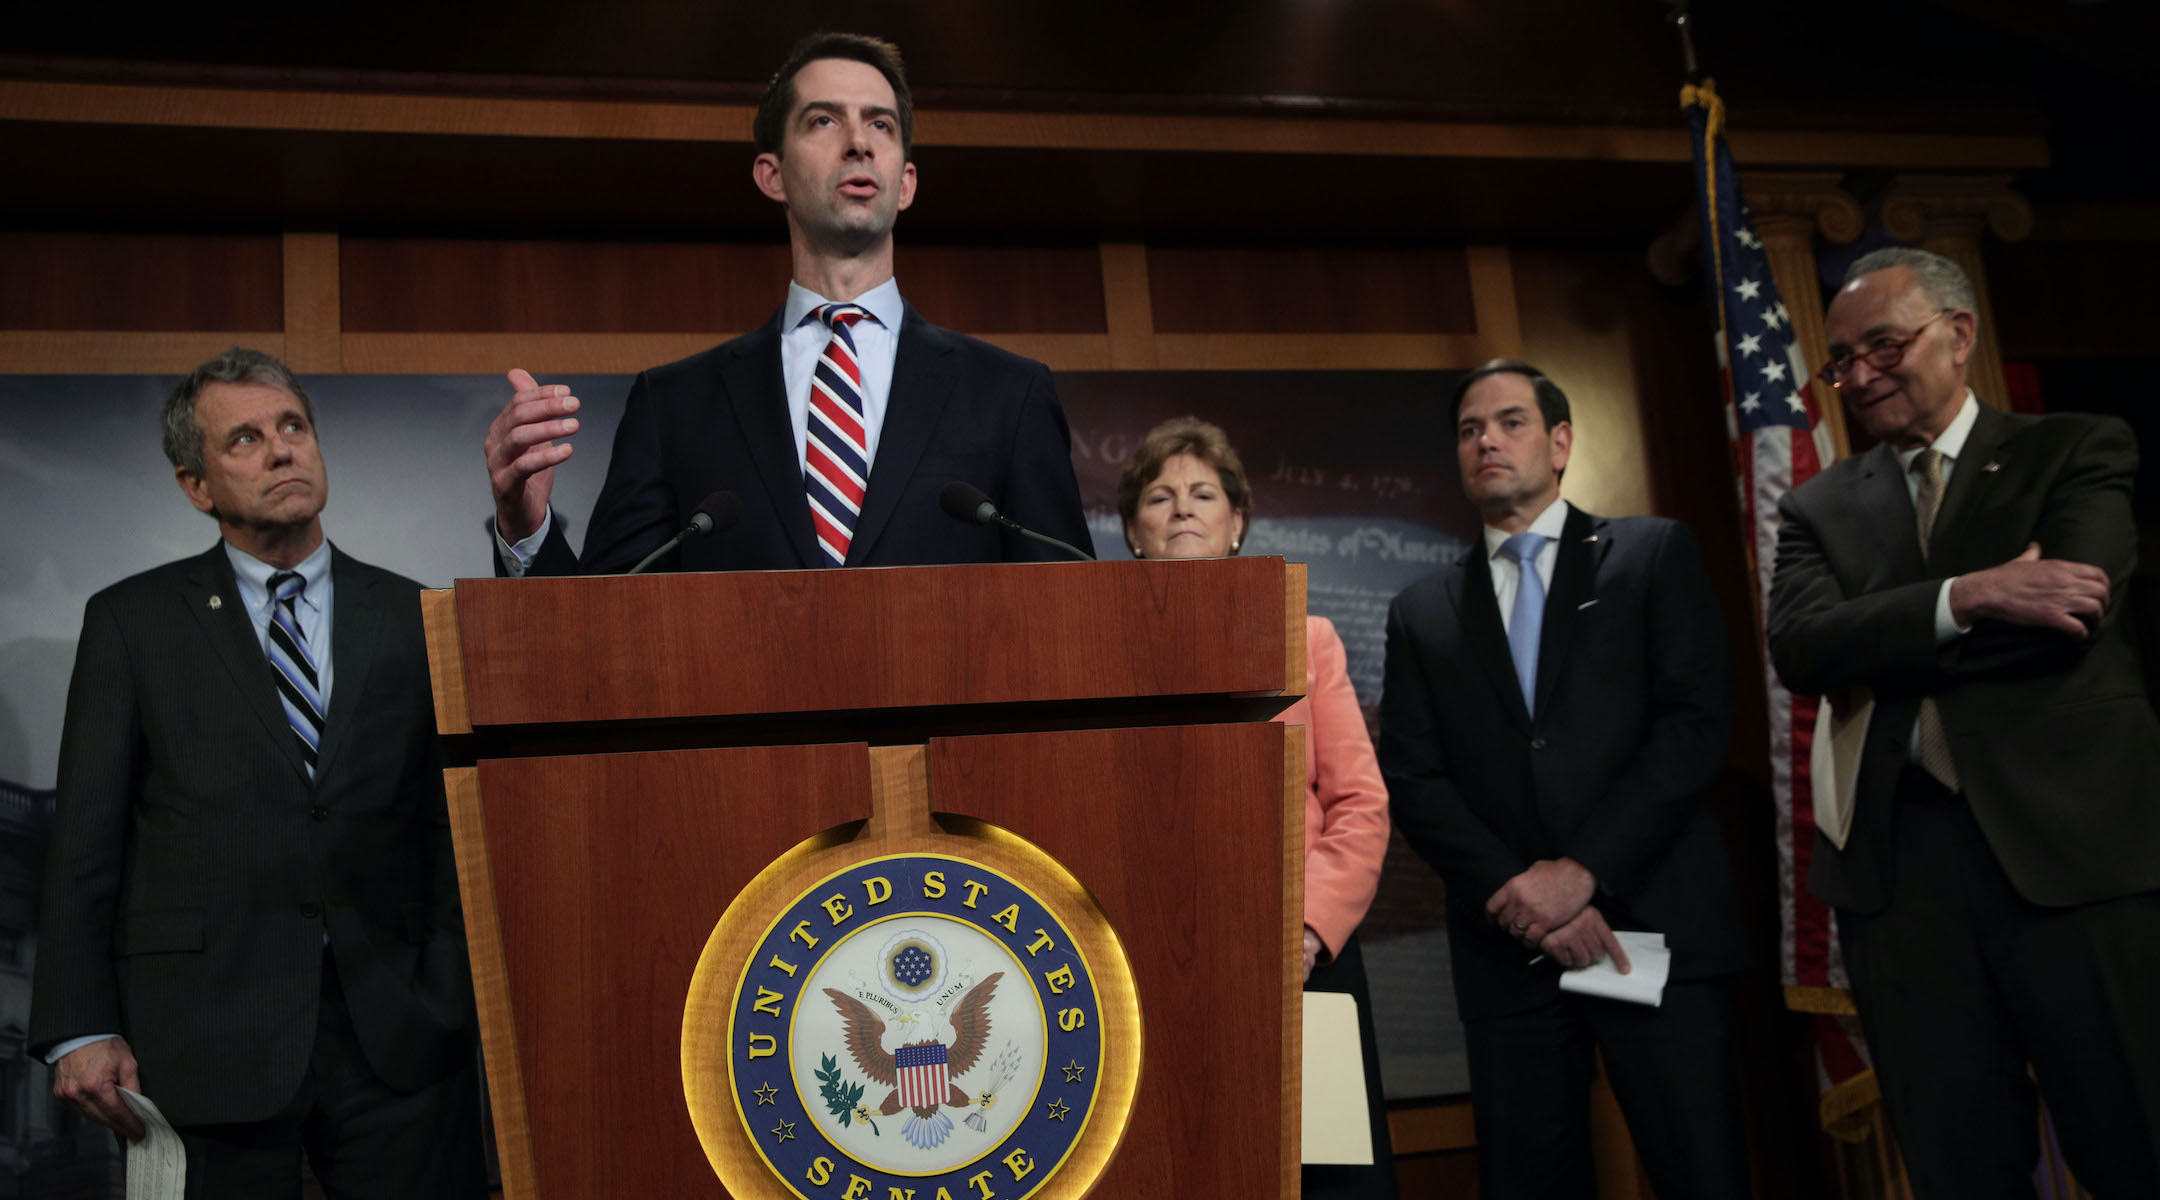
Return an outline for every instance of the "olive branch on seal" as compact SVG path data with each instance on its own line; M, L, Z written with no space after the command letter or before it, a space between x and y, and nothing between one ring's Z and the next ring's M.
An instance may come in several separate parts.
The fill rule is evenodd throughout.
M820 1068L812 1073L821 1083L820 1095L828 1105L829 1111L845 1128L858 1119L870 1126L874 1135L882 1136L866 1107L860 1104L865 1089L862 1083L845 1084L835 1057L831 1055L820 1055Z

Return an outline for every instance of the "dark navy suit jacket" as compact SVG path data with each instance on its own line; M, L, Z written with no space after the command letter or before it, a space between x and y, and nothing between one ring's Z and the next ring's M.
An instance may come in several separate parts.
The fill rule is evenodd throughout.
M1409 586L1390 607L1379 755L1397 828L1447 882L1450 949L1460 1011L1468 1020L1524 1011L1556 995L1559 970L1551 961L1530 965L1531 954L1485 919L1484 905L1496 890L1535 861L1569 856L1586 865L1599 880L1594 901L1614 927L1665 933L1676 979L1701 978L1744 969L1749 963L1725 844L1705 795L1726 761L1733 692L1726 631L1690 532L1677 522L1653 517L1606 519L1571 509L1560 540L1541 633L1534 718L1520 693L1481 538L1456 562Z
M572 554L558 518L531 567L536 575L624 572L683 528L701 500L715 491L730 490L742 501L742 516L731 530L691 541L656 564L656 569L694 571L809 568L825 565L813 531L781 370L779 313L762 328L687 359L642 372L631 389L581 555ZM884 422L847 565L914 565L1051 559L1058 551L995 529L956 521L941 510L938 493L954 479L974 484L1018 523L1085 548L1089 539L1070 456L1069 431L1046 366L926 322L910 307L903 319Z

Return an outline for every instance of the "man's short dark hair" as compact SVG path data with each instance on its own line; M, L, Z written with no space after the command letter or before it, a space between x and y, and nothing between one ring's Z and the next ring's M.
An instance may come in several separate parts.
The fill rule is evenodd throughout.
M271 386L288 392L298 400L311 427L316 423L310 399L295 376L279 359L265 352L236 346L199 366L172 391L162 410L162 449L172 465L202 478L206 473L204 433L194 413L202 391L212 383Z
M1538 407L1548 432L1559 424L1571 422L1571 411L1569 402L1563 391L1539 369L1522 361L1504 358L1493 358L1468 373L1455 385L1450 401L1451 425L1459 419L1462 405L1468 390L1481 380L1498 374L1513 374L1526 378L1532 385Z
M753 122L753 140L758 153L781 154L788 120L797 102L795 76L810 62L822 59L845 59L865 63L879 70L894 91L904 162L911 157L913 126L912 102L899 49L891 43L867 35L839 32L820 32L809 35L797 43L762 94Z

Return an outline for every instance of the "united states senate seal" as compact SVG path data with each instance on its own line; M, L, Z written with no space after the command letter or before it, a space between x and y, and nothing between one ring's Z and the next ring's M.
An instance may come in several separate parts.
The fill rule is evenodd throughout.
M861 860L820 879L783 904L746 952L725 1013L726 1098L746 1142L774 1179L803 1200L1013 1200L1081 1194L1087 1183L1073 1179L1051 1188L1070 1163L1101 1167L1129 1108L1130 1086L1111 1086L1114 1104L1104 1105L1107 1025L1102 994L1083 933L1029 887L986 862L944 853L907 853ZM1107 955L1124 965L1113 939ZM1092 1138L1097 1152L1075 1155Z

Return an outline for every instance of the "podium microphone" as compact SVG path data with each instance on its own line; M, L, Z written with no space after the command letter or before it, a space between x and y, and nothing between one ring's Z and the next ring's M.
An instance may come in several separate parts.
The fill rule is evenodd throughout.
M721 490L710 494L700 502L685 528L674 537L644 558L627 573L633 575L643 572L656 561L692 536L704 536L730 529L740 517L742 509L741 501L732 491Z
M945 485L940 494L940 505L946 514L965 523L998 526L1027 538L1058 548L1082 561L1095 561L1094 556L1056 538L1028 529L1002 514L983 491L964 480L955 480Z

